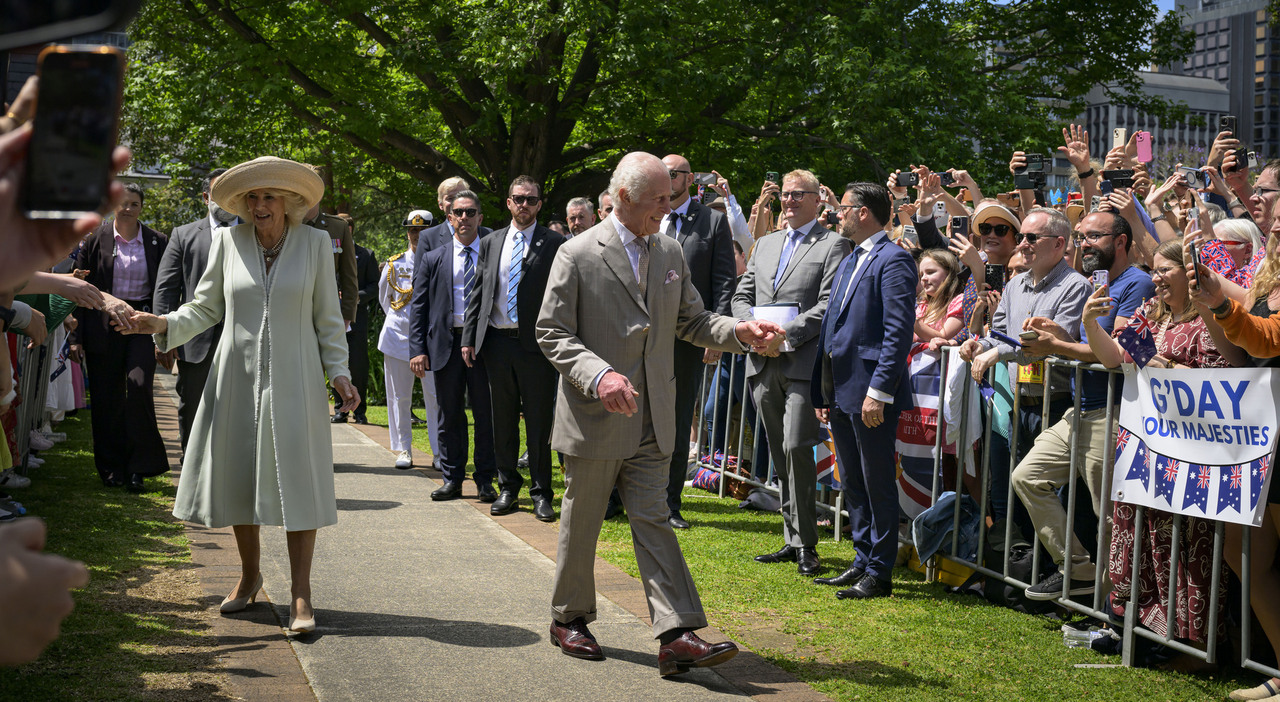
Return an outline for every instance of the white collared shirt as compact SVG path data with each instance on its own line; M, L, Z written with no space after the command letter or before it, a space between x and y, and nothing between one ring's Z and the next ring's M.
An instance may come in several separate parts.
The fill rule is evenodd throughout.
M693 198L687 198L683 204L676 208L673 208L664 218L660 233L667 236L676 237L679 232L679 224L674 224L670 217L671 214L678 214L682 222L687 213ZM672 230L673 225L676 229Z
M610 218L619 236L630 263L637 282L639 282L639 253L631 243L640 238L634 234L617 218L615 214L611 214Z
M453 306L452 325L456 327L462 326L465 320L466 302L464 291L464 278L465 260L464 250L470 250L472 262L478 272L479 253L478 248L478 238L469 245L465 246L455 237L451 239L453 246Z
M498 283L489 322L490 327L512 329L517 328L517 323L511 320L508 314L507 306L510 278L510 261L515 242L515 237L518 232L523 238L523 257L526 262L530 256L532 234L536 226L536 220L523 230L514 229L514 221L507 232L500 255L498 277Z
M862 251L852 272L845 290L845 294L840 298L843 304L847 304L847 297L850 292L850 288L857 279L858 273L869 258L870 253L888 234L882 230L866 239L858 246ZM887 404L892 404L894 400L893 395L869 386L867 394L871 398Z

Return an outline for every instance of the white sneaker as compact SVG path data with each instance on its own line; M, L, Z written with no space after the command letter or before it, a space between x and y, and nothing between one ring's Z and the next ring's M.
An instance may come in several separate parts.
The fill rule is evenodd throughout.
M66 440L66 432L59 432L47 431L42 433L45 438L55 444Z
M32 468L40 467L45 464L45 459L43 459L33 455L29 455L27 459L27 463L28 467L34 467Z
M34 430L32 430L29 435L29 444L32 449L39 450L48 450L53 448L54 443L40 433Z
M30 486L31 482L29 478L20 475L10 469L0 473L0 488L25 488Z
M405 470L412 468L413 465L411 452L406 450L398 453L395 462L395 468Z

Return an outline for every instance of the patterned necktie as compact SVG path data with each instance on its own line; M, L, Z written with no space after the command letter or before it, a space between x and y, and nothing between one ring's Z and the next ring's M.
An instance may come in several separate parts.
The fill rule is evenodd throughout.
M507 314L512 322L518 322L517 303L517 290L523 274L522 268L524 249L523 233L517 231L514 237L511 256L509 262L509 277L507 297Z
M669 221L669 227L667 230L667 234L673 238L677 238L679 231L680 215L675 212L671 212L668 217Z
M475 271L474 258L473 260L472 251L469 247L464 247L463 252L465 258L463 272L463 283L464 305L469 306L470 300L474 289Z
M787 239L780 257L779 264L775 274L773 285L776 290L793 255L796 247L801 236L800 232L796 230L792 230L787 233Z
M634 247L638 253L638 284L642 297L647 294L647 280L649 265L648 241L643 238L636 238L633 242Z

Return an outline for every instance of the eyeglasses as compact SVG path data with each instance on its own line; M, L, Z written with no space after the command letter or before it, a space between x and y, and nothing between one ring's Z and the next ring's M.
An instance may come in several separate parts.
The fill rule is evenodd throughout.
M1254 193L1261 197L1277 193L1280 193L1280 189L1262 187L1258 187L1254 186Z
M1252 241L1237 241L1220 239L1219 242L1223 245L1229 247L1239 247L1252 246Z
M675 180L680 174L690 174L692 171L669 169L669 176L671 180Z
M476 216L479 212L478 208L455 208L450 211L455 216L461 218L470 218Z
M1078 232L1072 235L1073 241L1078 244L1082 242L1095 243L1108 236L1114 236L1114 233L1106 232Z
M1182 268L1175 266L1170 267L1154 268L1152 272L1162 278L1166 278L1176 272L1184 270Z
M997 224L993 225L985 222L977 225L979 234L985 236L993 233L999 236L1004 236L1012 232L1012 227L1007 224Z
M1058 238L1063 238L1058 235L1028 233L1024 233L1015 236L1015 240L1019 243L1025 240L1029 244L1033 246L1041 239Z
M783 191L779 193L780 199L785 200L792 200L796 201L803 200L806 195L818 195L817 191Z
M512 195L508 197L515 205L536 205L540 200L540 196L526 195Z

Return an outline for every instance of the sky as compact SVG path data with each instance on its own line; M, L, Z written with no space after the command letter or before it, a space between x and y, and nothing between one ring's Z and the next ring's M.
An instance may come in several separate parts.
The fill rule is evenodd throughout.
M1174 8L1176 0L1156 0L1157 7L1161 10L1162 14L1171 10Z

